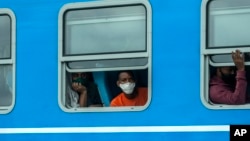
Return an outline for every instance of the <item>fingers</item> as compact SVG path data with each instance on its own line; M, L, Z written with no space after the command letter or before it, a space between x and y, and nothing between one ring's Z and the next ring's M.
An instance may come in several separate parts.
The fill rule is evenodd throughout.
M74 83L76 82L72 83L72 88L76 91L82 91L86 90L86 87L84 86L80 83Z
M79 83L74 83L76 82L72 83L72 86L74 90L80 89L79 88Z
M236 54L233 50L232 52L232 56L233 60L237 59L235 58Z
M244 54L242 53L238 50L234 51L236 52L232 52L232 57L235 65L238 70L244 70Z
M242 53L238 50L234 51L236 52L232 51L232 56L233 60L244 60L244 54Z

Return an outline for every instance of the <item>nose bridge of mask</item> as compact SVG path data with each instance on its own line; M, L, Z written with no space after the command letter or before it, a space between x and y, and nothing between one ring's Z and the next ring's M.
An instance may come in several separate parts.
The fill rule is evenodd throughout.
M121 82L120 87L126 89L124 88L129 88L134 87L135 84L130 82L125 82L127 83L122 83Z
M80 78L78 78L72 81L74 82L81 83L82 82L82 78L78 77Z

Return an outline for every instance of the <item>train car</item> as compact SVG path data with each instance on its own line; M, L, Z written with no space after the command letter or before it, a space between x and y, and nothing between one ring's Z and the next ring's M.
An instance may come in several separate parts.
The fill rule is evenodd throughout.
M0 137L0 141L57 140L63 141L76 140L111 141L115 140L124 141L153 141L171 140L176 141L228 141L230 137L230 125L245 125L250 124L250 104L246 102L242 104L222 104L213 102L209 96L209 81L217 67L235 66L230 53L238 48L245 56L246 79L250 80L248 73L250 62L250 0L191 0L187 1L179 0L52 0L0 0ZM119 82L119 74L123 71L130 71L136 88L145 88L147 92L147 98L145 104L133 106L112 106L111 102L121 93ZM73 81L74 74L86 74L89 83L93 84L100 101L98 106L91 106L91 104L81 104L81 94L74 92ZM92 89L87 87L88 92Z

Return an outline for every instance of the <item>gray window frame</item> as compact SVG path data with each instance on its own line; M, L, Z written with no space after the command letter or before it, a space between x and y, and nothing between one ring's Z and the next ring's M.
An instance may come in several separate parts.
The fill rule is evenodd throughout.
M16 91L15 87L16 85L16 66L16 18L14 13L11 9L5 8L0 8L0 16L3 15L8 15L10 17L11 23L10 28L11 26L11 31L10 36L11 34L11 40L10 44L11 44L10 48L11 52L10 58L8 58L0 59L0 65L11 65L12 67L12 102L10 106L0 106L0 114L6 114L12 111L14 107L15 103L15 99Z
M213 62L210 57L212 55L216 55L231 54L231 52L237 50L235 49L240 49L243 53L249 52L250 48L250 46L243 46L245 47L239 46L234 46L226 47L220 48L222 47L216 48L209 48L208 45L208 29L209 25L208 18L208 5L210 1L215 1L213 0L204 0L202 1L201 10L201 29L200 33L201 39L200 48L200 98L204 106L210 109L216 109L214 110L223 109L249 109L250 107L250 103L245 104L241 105L234 105L220 104L216 104L212 103L209 99L209 86L210 70L210 66L216 67L219 66L234 66L234 62ZM250 62L245 62L245 65L250 65Z
M151 58L152 50L151 52L152 46L152 12L150 3L146 0L134 0L132 1L121 0L117 1L103 1L85 2L73 3L65 4L60 10L58 20L58 103L61 109L65 112L108 112L113 111L111 112L118 111L141 111L147 108L151 102L152 76L152 56ZM69 10L87 8L110 7L135 5L140 4L145 6L146 12L146 51L142 52L131 52L103 54L91 54L68 56L64 56L63 49L63 27L64 21L63 16L65 11ZM66 72L100 72L122 70L137 70L144 69L148 68L148 99L147 103L143 106L114 107L102 107L80 108L73 108L69 109L65 107L66 81ZM77 61L84 61L112 59L140 58L147 57L148 59L148 64L141 66L123 67L101 68L69 68L66 63Z

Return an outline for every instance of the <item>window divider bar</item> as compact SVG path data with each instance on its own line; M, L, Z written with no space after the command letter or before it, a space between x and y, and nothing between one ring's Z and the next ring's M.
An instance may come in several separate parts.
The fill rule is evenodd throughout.
M117 67L110 69L112 68L97 68L81 69L73 69L69 68L65 63L66 71L69 72L88 72L103 71L109 71L124 70L135 70L144 69L148 68L148 65L144 66L140 66L124 67Z
M147 57L149 56L148 53L144 52L146 53L128 53L118 54L114 54L110 55L112 54L98 55L86 55L70 56L63 56L59 59L62 61L75 61L92 60L97 60L102 59L100 60L111 59L115 59L132 58L138 58Z
M237 49L244 53L246 52L250 52L250 47L245 47L243 48L227 48L213 49L206 49L202 51L202 55L210 55L221 54L225 54L232 53L232 51L235 51Z
M7 64L13 64L15 62L11 59L0 59L0 65Z

